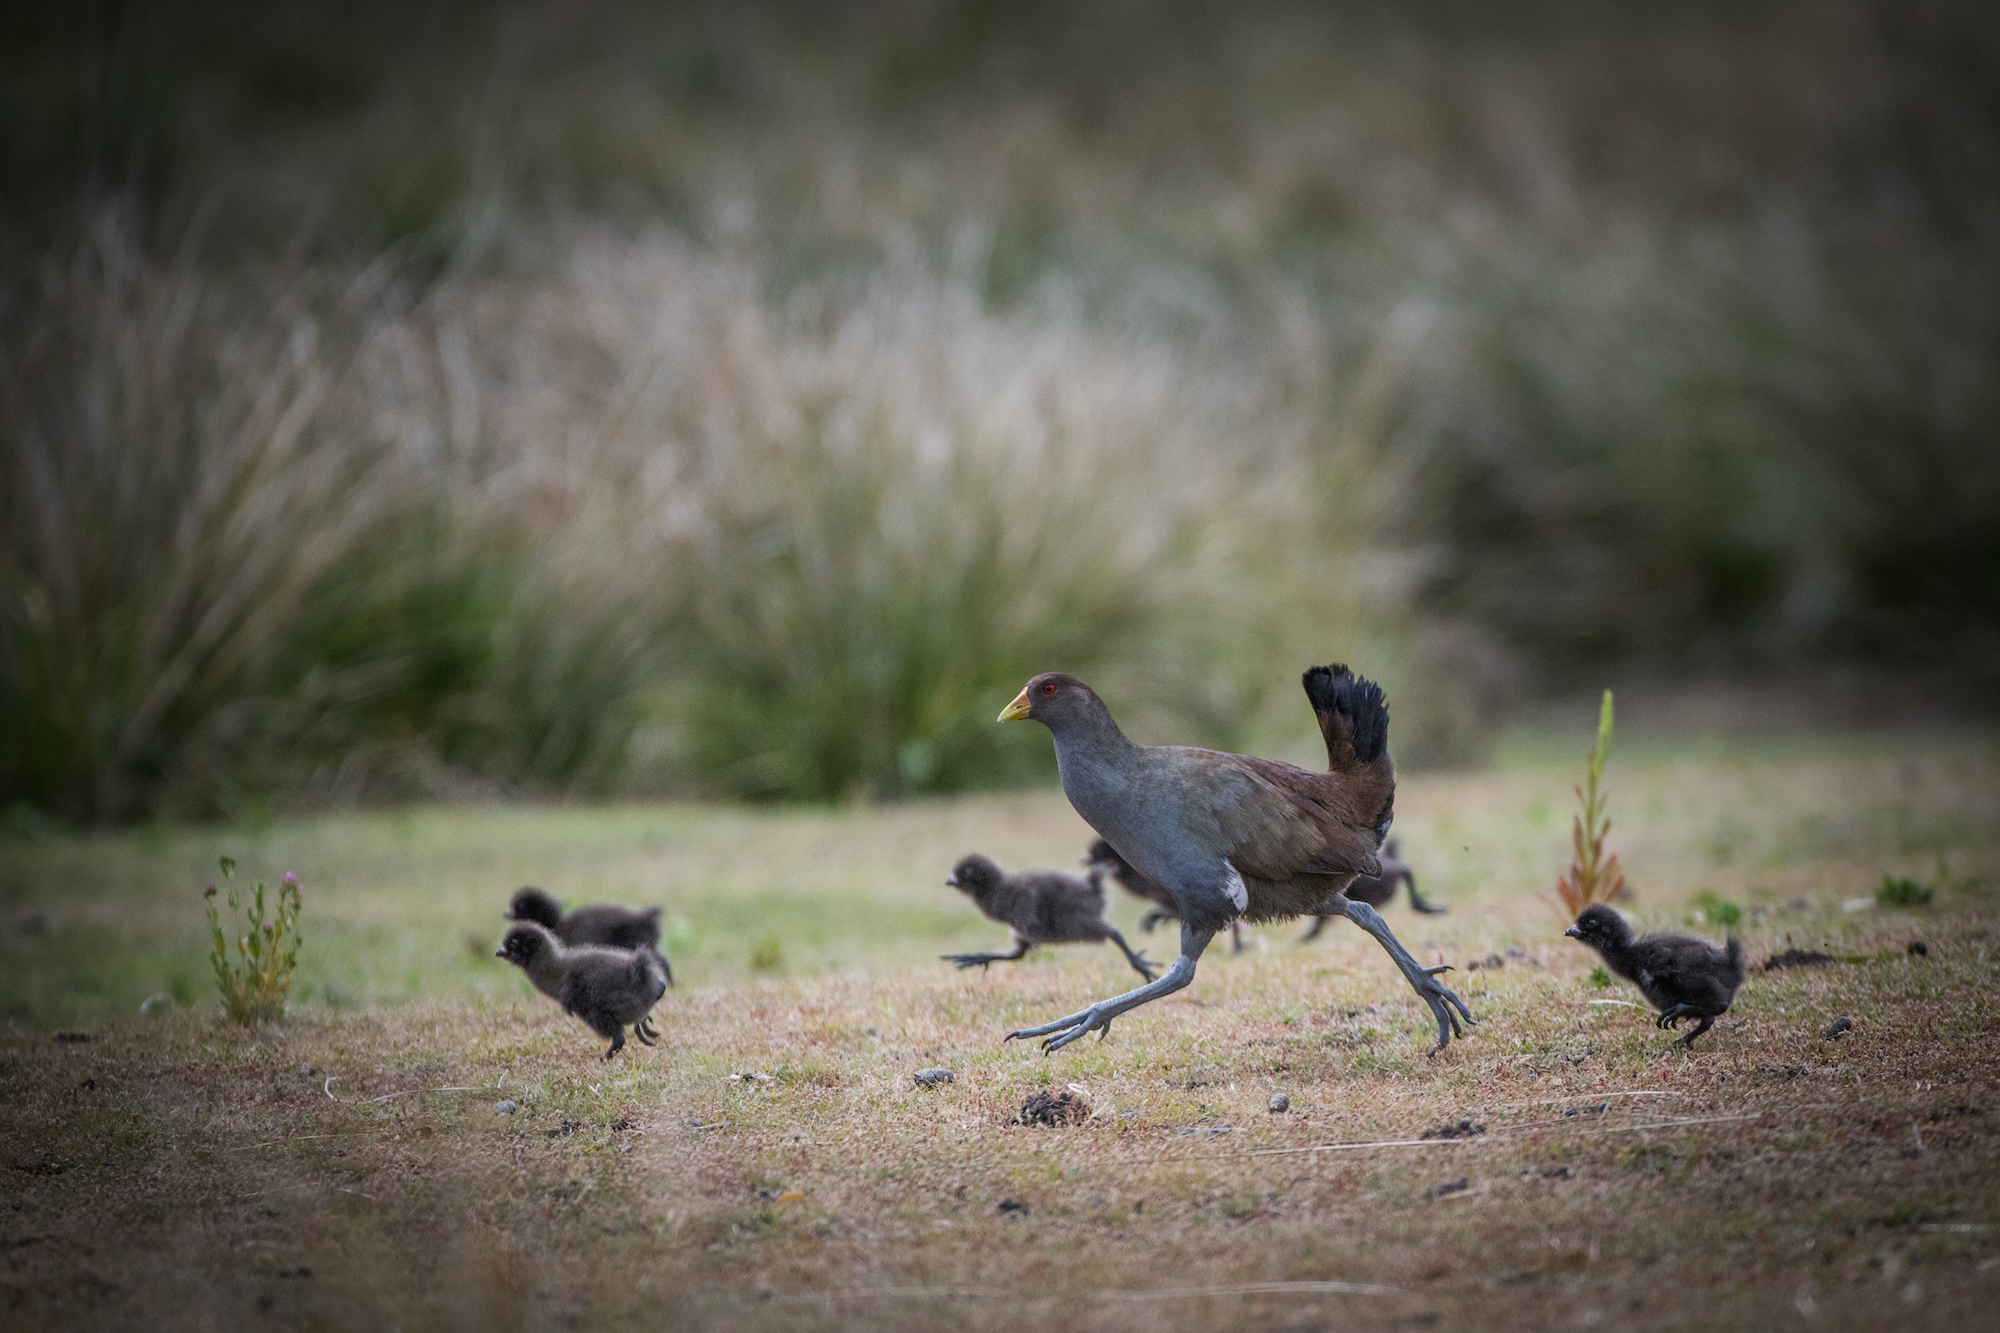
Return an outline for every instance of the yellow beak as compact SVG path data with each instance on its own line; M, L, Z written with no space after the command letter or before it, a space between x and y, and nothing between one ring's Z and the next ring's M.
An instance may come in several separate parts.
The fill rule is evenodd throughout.
M1025 687L1008 706L999 714L998 721L1022 720L1029 717L1031 707Z

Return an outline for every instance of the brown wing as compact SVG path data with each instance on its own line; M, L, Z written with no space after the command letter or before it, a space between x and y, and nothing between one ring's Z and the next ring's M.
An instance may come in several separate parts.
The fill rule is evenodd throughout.
M1345 876L1381 873L1377 856L1376 809L1361 815L1358 808L1371 803L1370 782L1355 776L1310 772L1279 761L1205 751L1200 784L1208 788L1221 842L1232 865L1247 878L1281 883L1303 875Z

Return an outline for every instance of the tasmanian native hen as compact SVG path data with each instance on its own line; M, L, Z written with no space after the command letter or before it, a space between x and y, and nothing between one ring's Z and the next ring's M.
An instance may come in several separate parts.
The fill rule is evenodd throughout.
M1412 868L1401 858L1397 839L1389 838L1377 854L1383 870L1377 876L1359 876L1343 891L1347 898L1377 907L1388 904L1393 898L1399 881L1406 885L1412 909L1423 914L1444 914L1448 909L1430 904L1419 894ZM1313 940L1322 930L1331 917L1322 915L1316 918L1314 923L1298 942L1302 944Z
M511 927L496 954L522 968L534 986L613 1043L603 1056L607 1061L625 1045L624 1028L630 1024L639 1040L651 1046L659 1034L650 1022L650 1012L666 990L665 970L658 955L648 949L628 950L592 945L565 947L548 928L528 921Z
M1131 966L1150 982L1157 974L1141 953L1131 950L1120 933L1104 919L1105 898L1100 877L1094 872L1088 881L1054 871L1023 872L1008 877L992 859L976 854L963 858L945 882L969 896L986 916L1013 927L1015 947L1011 953L983 953L942 956L962 968L1020 959L1033 944L1112 941L1122 950Z
M1109 874L1129 893L1153 905L1140 920L1141 928L1149 933L1162 921L1179 921L1177 905L1165 888L1126 861L1107 840L1100 838L1094 841L1082 862L1094 875ZM1232 952L1239 953L1243 950L1240 922L1231 921Z
M556 898L540 888L524 887L516 892L505 915L509 920L539 923L553 933L565 946L594 945L629 950L650 950L658 959L668 985L674 984L670 966L660 946L660 908L633 909L610 904L588 905L565 913Z
M1136 745L1123 735L1100 698L1086 684L1061 672L1036 675L999 717L1041 721L1052 732L1063 789L1077 812L1132 865L1167 890L1182 925L1181 955L1160 980L1050 1023L1009 1034L1009 1038L1039 1036L1051 1052L1092 1031L1106 1032L1115 1016L1190 984L1200 955L1219 929L1241 918L1264 920L1308 914L1342 914L1376 937L1435 1016L1441 1049L1471 1016L1461 999L1402 948L1374 908L1341 892L1359 875L1381 873L1377 852L1393 815L1394 775L1386 744L1388 711L1380 689L1337 665L1305 671L1302 681L1328 747L1329 771L1313 772L1280 762L1190 747Z
M1678 1040L1684 1049L1712 1026L1715 1018L1728 1011L1746 974L1739 940L1731 936L1724 950L1692 935L1654 934L1635 939L1628 923L1612 908L1598 903L1586 908L1564 935L1578 939L1595 949L1612 971L1636 984L1649 1002L1661 1011L1656 1023L1661 1028L1676 1028L1682 1019L1699 1019L1697 1026Z

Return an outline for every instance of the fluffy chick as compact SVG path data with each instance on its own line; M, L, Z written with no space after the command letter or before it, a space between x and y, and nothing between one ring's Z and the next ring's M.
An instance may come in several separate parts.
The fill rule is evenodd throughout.
M1177 904L1165 887L1133 866L1104 838L1093 841L1082 862L1093 875L1108 874L1130 894L1152 905L1141 918L1140 928L1149 933L1162 921L1179 921ZM1244 947L1240 922L1231 921L1232 953L1241 953Z
M604 1057L607 1061L625 1045L624 1027L630 1025L640 1041L651 1046L659 1033L650 1023L649 1013L667 989L664 969L658 956L649 950L627 950L591 945L565 947L552 932L538 923L526 922L511 927L496 955L522 968L533 985L612 1043Z
M648 950L658 959L668 985L674 985L670 964L660 947L660 908L633 909L609 904L588 905L566 912L552 895L536 887L523 887L516 892L504 917L512 921L538 923L553 933L564 946L595 945L627 950Z
M1598 903L1587 908L1564 933L1595 948L1612 971L1633 982L1660 1013L1656 1023L1663 1028L1676 1028L1683 1018L1699 1019L1697 1026L1678 1040L1683 1049L1712 1026L1715 1018L1728 1011L1745 974L1741 942L1732 936L1722 950L1697 937L1678 934L1653 934L1635 939L1628 923L1612 908Z
M1141 952L1132 951L1120 933L1104 919L1105 897L1100 876L1094 872L1088 881L1054 871L1025 872L1009 876L990 858L975 854L963 858L945 882L970 897L985 915L1013 928L1016 948L1010 953L986 953L941 956L963 968L1022 958L1032 944L1112 941L1122 950L1131 966L1150 982L1156 974Z
M1379 875L1360 875L1343 892L1348 899L1367 903L1375 908L1386 905L1393 899L1399 882L1406 885L1412 909L1422 914L1444 914L1448 909L1430 903L1419 894L1412 867L1401 858L1398 840L1390 837L1377 854L1382 868ZM1333 917L1322 915L1315 917L1314 923L1298 942L1302 944L1313 940Z

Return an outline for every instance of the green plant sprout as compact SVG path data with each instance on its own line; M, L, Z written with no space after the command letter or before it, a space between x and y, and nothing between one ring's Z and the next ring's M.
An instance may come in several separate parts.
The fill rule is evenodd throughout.
M1627 887L1615 853L1605 853L1603 844L1612 822L1604 813L1606 799L1599 786L1613 731L1613 693L1607 688L1603 696L1596 740L1588 762L1586 785L1575 788L1581 809L1573 819L1574 858L1567 874L1558 880L1555 889L1571 919L1590 905L1614 899Z
M1934 889L1912 878L1904 877L1893 877L1886 874L1874 890L1874 896L1878 905L1885 907L1905 907L1928 906L1934 897Z
M1724 899L1712 889L1703 889L1694 898L1690 915L1690 924L1711 924L1727 928L1739 925L1743 915L1740 906Z
M259 880L245 912L249 929L235 939L237 959L232 963L216 900L217 886L211 882L204 892L213 939L212 963L228 1019L245 1026L283 1016L300 942L297 923L302 901L298 878L288 871L279 882L274 915L266 916L266 885ZM232 877L236 862L226 855L218 861L225 881ZM226 897L232 913L243 906L233 886Z

